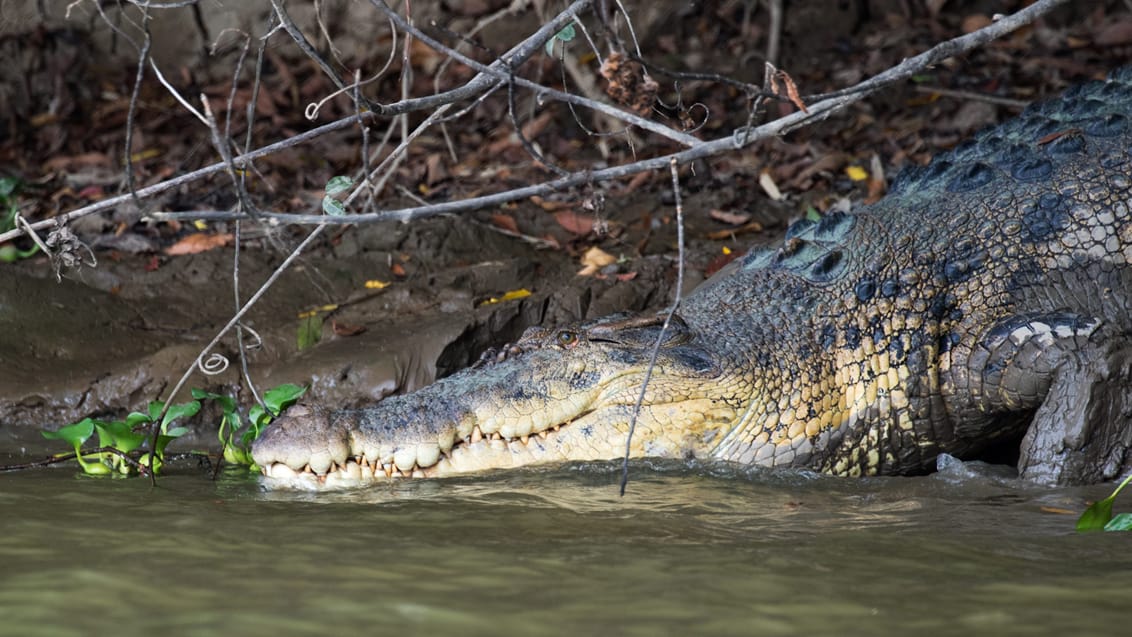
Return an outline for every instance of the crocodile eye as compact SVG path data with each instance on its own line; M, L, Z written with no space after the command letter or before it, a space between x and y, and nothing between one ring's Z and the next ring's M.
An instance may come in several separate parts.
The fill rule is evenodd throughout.
M570 348L576 345L578 341L578 336L576 332L564 330L557 333L556 338L557 344L563 347Z

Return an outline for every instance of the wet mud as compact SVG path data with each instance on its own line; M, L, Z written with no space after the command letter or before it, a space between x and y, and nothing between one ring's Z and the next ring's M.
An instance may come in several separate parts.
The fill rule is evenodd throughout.
M611 313L661 307L670 300L677 267L669 249L675 236L671 221L608 241L605 249L626 259L596 276L578 276L579 258L568 249L539 249L527 241L507 236L472 216L431 220L411 225L357 227L343 231L289 268L242 322L260 337L245 332L249 372L259 391L285 382L309 385L309 399L344 408L372 402L392 393L410 391L475 362L484 350L514 340L530 325L562 323ZM98 267L69 272L58 283L46 258L30 259L7 268L0 280L0 331L0 451L22 455L45 448L37 433L87 417L118 417L163 398L235 312L231 247L183 257L164 257L155 269L153 256L99 253ZM286 256L280 249L298 242L292 237L275 246L265 241L242 250L239 276L241 301L249 298ZM188 387L237 395L246 405L252 398L240 385L236 338L232 332L213 351L228 358L228 369L213 376L196 371L175 401L188 400ZM724 242L692 242L686 275L688 288L704 278L702 272ZM319 342L300 351L297 337L302 315L313 311L324 319ZM492 301L513 290L529 290L526 298ZM631 217L654 204L644 202L625 208ZM192 443L208 443L208 435L203 431ZM633 242L655 253L635 253ZM380 281L385 287L367 287L366 282Z

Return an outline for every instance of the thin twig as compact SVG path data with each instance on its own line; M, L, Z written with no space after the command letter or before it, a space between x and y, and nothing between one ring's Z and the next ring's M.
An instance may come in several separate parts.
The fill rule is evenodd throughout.
M982 102L1021 110L1027 106L1029 102L971 91L967 91L922 85L918 85L914 87L914 92L938 96L949 97L964 100Z
M313 230L288 256L264 283L205 347L201 351L196 360L201 360L244 316L290 266L293 261L298 258L305 248L317 238L327 226L322 224ZM178 382L169 393L161 413L153 422L151 437L151 449L156 449L157 438L160 432L160 423L171 406L174 399L197 367L195 363L184 373ZM152 464L154 453L150 458ZM151 481L156 479L151 475Z
M515 83L512 76L512 80L507 81L508 114L517 137L523 147L530 156L542 165L552 172L560 176L568 176L569 172L547 159L533 144L526 136L523 131L516 112L515 103Z
M743 127L726 136L702 143L680 152L595 171L580 171L565 177L504 192L456 201L337 217L323 217L319 215L276 215L271 217L286 223L303 224L361 224L395 220L404 222L444 214L462 212L550 193L592 182L617 179L646 171L664 169L673 157L680 164L740 149L758 140L778 136L821 120L872 93L912 76L933 64L975 48L1033 21L1070 0L1038 0L1034 4L976 31L944 42L848 89L834 93L835 97L808 104L809 112L797 112L755 128ZM238 168L250 161L356 123L360 117L352 115L340 120L232 159ZM219 163L138 191L139 196L153 195L223 170L225 164ZM128 196L119 195L57 217L64 223L92 213L111 208L127 200ZM0 243L24 235L22 228L0 234ZM38 229L52 225L53 219L32 223L31 228Z
M641 117L630 111L624 110L605 103L549 88L521 77L514 77L514 82L521 87L536 91L539 96L582 106L667 138L688 147L693 147L701 141L699 139L663 125ZM484 65L443 44L422 32L393 11L383 0L369 0L373 4L384 13L401 29L417 38L436 51L452 57L464 64L482 73L487 73L502 81L510 79L506 69L496 69L495 64ZM499 59L516 67L517 63L504 56Z
M625 444L625 451L622 462L622 472L620 484L620 495L624 496L628 481L629 461L632 439L650 380L655 367L659 352L671 323L682 301L685 258L684 220L677 161L673 158L670 162L670 168L674 192L677 230L677 246L678 250L677 269L677 279L673 302L668 311L651 351L648 365L631 416Z
M275 13L283 28L305 55L316 63L337 88L341 90L346 88L345 82L339 77L335 69L319 55L315 49L291 18L283 6L282 0L270 0Z
M387 105L374 105L374 110L363 114L361 119L368 120L428 109L478 96L485 90L491 90L500 86L501 82L491 74L479 73L464 85L446 92L407 100ZM589 7L593 0L576 0L571 5L489 66L494 69L502 69L504 57L518 63L540 51L543 44L575 16ZM359 116L354 114L233 158L233 162L239 169L249 165L252 161L352 126L359 121ZM156 195L227 169L224 162L219 162L137 191L139 198ZM131 199L128 194L102 200L56 217L34 223L31 227L36 230L53 225L56 219L63 223L99 212L115 208ZM16 229L0 234L0 243L23 236L23 231ZM203 116L196 112L199 119L204 120Z
M142 203L136 192L135 175L133 160L133 135L137 110L137 103L144 77L145 62L148 57L152 42L149 26L150 17L148 12L143 6L142 10L144 40L138 54L136 74L127 112L124 146L124 156L126 187L138 210L144 209Z
M9 465L0 465L0 472L19 471L45 467L75 459L80 456L84 457L107 453L117 456L138 470L141 475L149 475L149 471L146 466L119 449L108 446L93 449L83 450L79 452L66 452L54 455L39 461Z

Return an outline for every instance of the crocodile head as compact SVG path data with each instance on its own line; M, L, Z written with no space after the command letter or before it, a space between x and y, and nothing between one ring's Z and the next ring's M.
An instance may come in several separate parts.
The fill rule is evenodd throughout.
M298 487L347 486L398 477L433 477L545 463L619 458L624 454L629 424L663 325L663 316L631 318L616 316L555 330L531 329L520 341L489 361L452 375L414 393L387 398L371 408L331 412L303 405L294 406L266 430L253 447L253 457L273 485ZM676 316L663 331L631 441L630 456L682 457L706 454L736 420L736 383L691 330Z

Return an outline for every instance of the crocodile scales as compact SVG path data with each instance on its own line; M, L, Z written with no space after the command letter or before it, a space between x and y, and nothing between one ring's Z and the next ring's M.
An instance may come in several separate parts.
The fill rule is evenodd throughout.
M753 251L689 295L666 330L632 441L632 456L692 457L777 467L799 467L842 475L909 474L931 471L942 452L969 459L1004 441L1017 447L1021 476L1049 484L1108 480L1132 467L1132 212L1132 68L1029 107L1019 117L978 135L923 167L905 171L879 203L792 224L781 243ZM532 328L499 360L460 372L416 392L352 411L297 405L266 430L252 452L272 484L320 487L408 476L437 476L550 462L617 458L623 454L630 417L665 314L621 315L555 328Z

